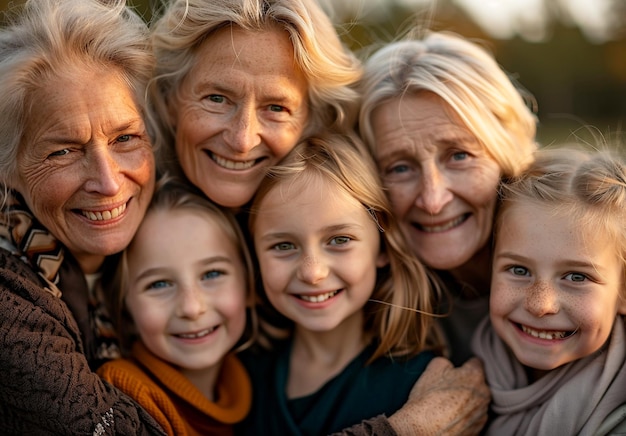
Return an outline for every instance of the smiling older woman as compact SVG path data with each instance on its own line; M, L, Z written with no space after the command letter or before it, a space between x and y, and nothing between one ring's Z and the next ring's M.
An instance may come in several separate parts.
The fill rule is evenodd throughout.
M143 122L143 96L154 65L145 23L119 0L102 3L95 0L30 0L0 33L0 205L0 324L0 427L10 434L161 434L160 428L134 401L102 381L93 371L104 360L116 355L116 349L100 299L99 280L106 257L125 249L143 218L154 188L154 161L150 140Z
M354 87L362 72L361 63L342 43L329 18L315 0L171 0L162 14L152 27L154 47L157 59L156 77L151 90L155 110L152 119L158 132L155 144L159 169L182 174L216 203L237 210L249 203L261 182L267 168L277 163L294 147L301 137L319 129L332 128L345 131L350 128L357 109L358 95Z
M421 39L398 40L382 48L367 60L361 88L363 99L359 120L360 134L375 157L395 214L415 255L439 274L449 287L454 299L450 316L441 321L450 343L453 363L460 364L470 356L470 337L478 323L487 313L491 265L491 236L500 180L520 174L531 162L537 145L535 141L536 119L531 110L535 100L511 80L488 51L479 45L455 34L433 31Z

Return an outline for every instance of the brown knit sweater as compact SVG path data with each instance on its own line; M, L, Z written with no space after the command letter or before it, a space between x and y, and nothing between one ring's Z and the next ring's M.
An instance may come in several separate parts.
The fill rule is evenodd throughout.
M76 319L63 300L45 289L45 284L32 268L18 257L0 248L0 432L4 435L61 435L65 434L124 435L164 434L154 420L129 397L105 382L91 369L85 351L87 345L83 343ZM77 285L67 282L64 290Z
M233 435L232 425L242 420L250 411L252 394L250 379L244 367L234 354L227 355L223 362L215 391L218 398L217 402L210 401L183 375L176 369L150 352L140 341L133 346L132 359L120 359L111 361L102 366L98 372L102 377L132 397L148 411L166 431L170 435L186 436L205 435Z

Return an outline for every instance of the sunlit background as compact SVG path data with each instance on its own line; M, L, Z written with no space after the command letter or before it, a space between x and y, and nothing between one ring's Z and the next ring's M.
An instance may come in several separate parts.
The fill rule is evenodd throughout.
M539 122L538 140L544 144L565 142L576 139L594 143L599 140L616 141L626 145L626 0L318 0L332 17L345 43L363 55L373 45L392 40L415 26L439 30L450 30L479 41L492 51L500 65L537 98ZM128 0L150 21L152 7L161 0ZM19 4L21 0L0 0L0 7L5 11L9 4Z

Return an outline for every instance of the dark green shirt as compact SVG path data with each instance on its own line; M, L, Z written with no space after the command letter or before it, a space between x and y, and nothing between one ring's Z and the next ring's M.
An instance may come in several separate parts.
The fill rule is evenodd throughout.
M365 364L375 349L375 345L370 345L345 367L343 371L325 384L316 392L310 395L288 400L285 393L288 375L290 344L286 344L283 348L273 352L266 352L258 354L247 352L241 357L251 376L253 385L253 398L252 411L246 420L235 429L238 435L325 435L342 430L366 419L385 413L388 417L405 403L411 389L430 361L435 355L430 352L424 352L409 359L391 359L386 357L380 358L368 365Z

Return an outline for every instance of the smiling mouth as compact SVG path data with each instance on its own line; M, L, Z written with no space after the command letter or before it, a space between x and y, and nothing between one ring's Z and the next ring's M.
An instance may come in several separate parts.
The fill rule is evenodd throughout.
M257 159L245 161L236 161L230 160L209 151L207 151L210 158L219 166L226 169L233 170L244 170L252 168L261 159Z
M206 336L214 332L217 328L218 327L213 327L201 331L196 333L191 333L179 334L173 335L175 336L184 339L198 339Z
M92 221L105 221L109 220L114 219L123 214L126 209L127 204L123 204L123 205L113 209L105 211L95 211L80 210L80 212L83 216Z
M517 324L518 328L527 334L535 338L547 340L559 340L567 338L573 336L578 330L570 331L565 331L543 330L536 330L521 324Z
M313 303L320 303L328 300L332 298L338 294L342 290L337 290L325 293L316 295L296 295L296 297L302 300Z
M414 224L415 227L420 230L427 233L434 233L443 232L449 230L458 226L464 222L469 218L470 214L471 213L467 213L462 215L455 219L441 225L429 226L417 223Z

